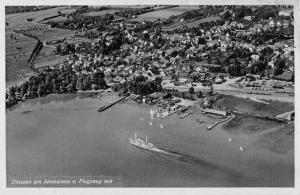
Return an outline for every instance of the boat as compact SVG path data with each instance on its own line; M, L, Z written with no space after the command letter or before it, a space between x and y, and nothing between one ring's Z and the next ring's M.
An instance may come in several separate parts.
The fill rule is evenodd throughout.
M198 123L199 122L201 125L204 121L205 120L198 119L196 119Z
M158 148L153 144L149 142L148 141L148 137L146 136L145 140L141 139L136 137L136 133L135 132L133 140L132 138L129 138L129 140L130 144L131 144L136 147L139 148L150 151L155 152L156 152L169 155L176 156L176 157L180 156L180 155L163 150Z

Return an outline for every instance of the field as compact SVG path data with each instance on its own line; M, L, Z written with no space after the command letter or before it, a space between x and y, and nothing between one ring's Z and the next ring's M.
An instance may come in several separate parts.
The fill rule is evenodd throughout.
M160 9L162 10L159 10L151 12L146 13L138 16L138 17L130 20L135 21L155 21L158 19L168 19L171 15L176 16L191 10L198 9L198 6L194 5L180 5L180 6L164 9L162 9L160 8L163 8L163 6L159 7Z
M118 10L103 10L99 11L94 11L82 14L82 15L87 16L100 16L108 14L111 14L117 11Z
M51 46L45 45L35 60L34 63L35 68L40 68L57 64L61 62L65 59L66 59L66 56L64 56L56 55L55 50L56 50L55 46Z
M198 9L200 8L196 5L180 5L180 6L167 9L170 11L173 11L184 12L192 10Z
M20 13L6 15L5 19L6 21L9 25L10 26L8 27L19 28L30 25L33 23L35 23L44 19L50 17L54 16L58 14L58 10L63 12L67 9L64 7L58 7L56 8L39 11L32 12ZM29 18L34 19L30 22L28 22L27 19Z
M8 81L17 80L31 71L30 67L27 62L36 43L36 40L20 35L13 33L10 31L6 31L5 36L5 52L6 57L5 61L6 65L6 81ZM15 39L11 39L11 35L12 33L15 38L16 36L16 41Z
M198 24L209 22L216 21L222 19L218 16L210 16L212 17L205 18L191 22L187 23L188 22L178 23L177 23L165 28L165 30L173 30L177 28L180 28L184 26L187 26L188 28L197 27L200 25Z
M29 34L36 36L42 41L47 41L65 38L70 39L74 31L61 29L50 28L48 25L39 23L38 22L46 18L51 17L57 15L59 10L63 13L75 11L75 9L67 9L63 7L54 8L40 11L12 14L6 15L5 19L7 24L5 28L6 48L6 81L12 82L20 79L26 77L27 73L31 73L32 72L27 62L36 43L36 40L25 36L13 33L13 30L25 30ZM50 61L53 61L53 54L52 56L43 56L46 57L43 61L45 64L48 57ZM10 38L12 33L16 36L16 40ZM34 19L30 22L26 21L29 18ZM60 17L56 18L59 19Z
M137 18L131 19L131 21L155 21L159 19L167 19L171 16L173 15L176 16L181 14L189 10L187 9L186 9L178 7L176 7L172 8L166 9L154 11L139 15L138 16Z
M68 14L76 11L77 9L68 8L64 8L59 10L62 14Z
M62 39L67 36L70 36L75 32L70 30L64 29L49 28L48 25L40 30L41 29L39 29L31 30L26 33L28 33L32 35L37 36L43 43L43 41L47 41L59 39Z
M46 66L58 64L59 63L66 59L67 56L63 56L57 55L55 54L56 46L59 44L56 44L52 45L44 45L44 46L37 57L34 62L34 67L37 68L41 68ZM83 42L87 41L87 38L83 37L78 37L66 36L66 40L65 41L69 43L74 43Z
M53 54L54 55L45 56L36 60L34 66L35 64L35 68L40 68L49 66L54 65L56 65L62 62L66 59L66 56L62 56Z
M126 8L130 9L128 8L133 9L140 9L145 8L150 6L152 5L110 5L106 7L119 8L123 8L126 9L124 8L128 9ZM100 7L102 7L101 5Z

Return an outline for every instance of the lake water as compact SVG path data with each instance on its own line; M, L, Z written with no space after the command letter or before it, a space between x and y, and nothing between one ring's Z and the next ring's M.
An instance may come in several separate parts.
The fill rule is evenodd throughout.
M181 120L176 114L164 120L152 119L153 126L148 125L151 120L150 113L151 106L126 103L119 103L103 112L97 112L97 108L117 97L107 96L100 99L92 94L67 94L63 95L51 95L41 98L29 100L6 111L7 169L7 177L36 176L105 176L114 180L110 186L139 187L192 187L279 186L294 186L294 156L292 151L287 154L280 154L255 147L253 140L244 135L230 135L218 127L210 131L206 131L207 124L199 124L195 119L201 117L198 113ZM129 138L134 136L135 132L139 138L148 136L148 140L163 149L182 154L181 158L143 151L129 144ZM240 146L247 148L244 152L239 151ZM232 138L232 143L228 141L229 136Z

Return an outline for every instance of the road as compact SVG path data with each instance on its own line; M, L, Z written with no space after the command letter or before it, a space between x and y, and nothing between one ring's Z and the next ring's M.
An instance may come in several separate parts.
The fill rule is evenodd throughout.
M214 92L221 93L227 95L232 95L244 98L245 97L250 97L254 99L263 100L271 100L285 102L289 102L293 103L294 101L294 96L290 96L287 94L281 94L270 91L271 95L247 94L248 91L244 89L234 88L236 87L232 87L229 85L235 83L236 80L240 79L240 77L236 78L227 80L225 83L219 84L214 84L213 87ZM164 83L163 88L172 89L172 88L176 89L180 91L188 91L191 86L190 85L186 85L176 86L172 83L170 81L172 80L164 80L163 83ZM203 87L201 83L196 83L196 86L193 86L195 91L209 91L211 87L205 87L204 85Z

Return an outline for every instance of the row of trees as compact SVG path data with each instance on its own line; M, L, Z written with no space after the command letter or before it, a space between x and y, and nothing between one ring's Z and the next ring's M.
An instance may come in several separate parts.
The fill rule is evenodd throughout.
M104 77L105 77L104 73L100 71L94 73L90 75L80 74L82 75L76 75L74 71L72 71L71 67L65 67L61 69L49 69L44 71L40 73L36 76L32 76L28 81L24 82L21 86L15 87L11 87L8 94L10 98L14 99L17 94L22 98L25 94L27 98L31 98L45 95L51 93L73 93L79 90L102 89L106 89L107 87Z

